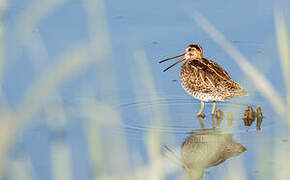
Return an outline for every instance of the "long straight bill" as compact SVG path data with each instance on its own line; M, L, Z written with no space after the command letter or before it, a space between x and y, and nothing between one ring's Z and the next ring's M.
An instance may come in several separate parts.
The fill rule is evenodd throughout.
M166 71L177 64L183 61L184 60L186 59L184 58L181 59L173 64L169 66L169 67L162 71L165 72Z
M181 54L168 58L160 61L159 63L160 63L173 59L178 57L186 55L184 54L186 53L181 53Z

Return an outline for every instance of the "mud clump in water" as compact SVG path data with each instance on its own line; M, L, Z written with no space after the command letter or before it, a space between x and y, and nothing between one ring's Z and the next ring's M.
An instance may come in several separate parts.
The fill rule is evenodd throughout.
M248 106L248 117L250 125L251 127L251 125L254 121L255 120L255 116L256 116L254 111L252 107L250 106Z
M252 124L255 120L257 117L256 128L257 130L261 130L261 125L263 117L262 110L261 112L261 107L259 106L256 107L256 114L254 110L251 106L248 106L244 113L243 119L245 127L246 126L251 126Z
M205 114L203 113L199 116L203 119L205 118Z
M252 124L255 120L256 114L252 107L250 106L248 106L244 113L244 117L243 118L245 127L246 126L251 126Z
M248 114L248 109L246 109L244 113L243 119L245 127L246 126L250 126L249 123L248 116L249 112Z
M260 105L259 107L258 105L256 109L257 113L257 117L256 128L257 130L261 130L261 124L263 119L263 115L261 109Z

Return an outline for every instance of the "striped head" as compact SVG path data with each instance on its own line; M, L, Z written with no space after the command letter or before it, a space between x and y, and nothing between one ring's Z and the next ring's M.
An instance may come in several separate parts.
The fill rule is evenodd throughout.
M169 60L184 56L184 57L179 60L164 70L162 71L164 72L166 71L177 64L185 60L187 61L188 60L200 59L203 58L203 50L201 46L197 44L191 44L187 46L185 52L182 53L177 55L160 61L159 63L162 63Z
M203 57L203 50L201 46L197 44L191 44L187 46L184 57L186 61L187 60L191 60L204 58Z

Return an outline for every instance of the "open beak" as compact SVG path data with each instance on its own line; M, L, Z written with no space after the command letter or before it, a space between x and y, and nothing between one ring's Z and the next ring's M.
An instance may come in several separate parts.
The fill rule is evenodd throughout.
M164 62L178 57L186 55L184 54L186 53L181 53L181 54L168 58L160 61L159 63L163 63Z
M159 63L163 63L164 62L178 57L183 56L185 55L185 51L184 53L182 53L178 55L165 59L159 62ZM183 61L184 60L185 60L184 56L183 58L171 65L167 68L164 70L162 71L165 72L166 71L177 64Z
M183 61L184 60L186 59L184 58L181 59L168 67L169 68L164 69L163 72L167 71L169 69L179 63Z

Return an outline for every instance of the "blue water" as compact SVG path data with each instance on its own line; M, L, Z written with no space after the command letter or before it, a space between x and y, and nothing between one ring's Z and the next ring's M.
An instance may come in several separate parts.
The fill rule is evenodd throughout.
M284 124L274 110L270 102L254 88L253 83L243 73L239 67L199 26L190 15L197 11L205 17L255 66L267 77L281 95L286 93L283 81L276 44L275 27L273 13L275 8L282 8L286 13L290 5L285 1L256 0L236 1L223 0L219 1L200 0L170 1L124 1L105 1L105 16L111 45L110 56L106 57L99 63L94 61L66 80L52 93L32 121L22 128L9 154L8 170L5 174L5 179L11 179L12 163L23 156L28 157L33 179L41 180L54 179L52 164L52 152L51 147L54 142L61 142L68 145L70 154L70 171L72 179L93 179L102 175L115 176L119 174L137 171L139 166L146 166L149 162L149 153L147 147L147 134L153 128L160 134L162 140L160 147L164 144L178 150L190 131L202 129L195 115L200 107L199 101L192 98L180 86L178 66L165 73L161 72L168 64L158 64L158 60L181 53L189 43L200 43L204 48L205 57L214 60L227 70L233 79L241 83L250 93L250 97L234 99L228 102L218 103L218 107L226 114L230 111L234 111L235 126L238 128L232 131L233 139L248 149L239 156L230 158L223 163L206 170L205 179L222 179L235 162L243 162L245 177L251 180L261 176L273 179L274 173L272 165L274 158L264 159L265 166L257 168L259 151L263 148L263 156L273 157L274 151L273 147L278 141L285 144L289 143L282 133L277 136L277 132L287 132ZM26 0L13 0L8 2L3 19L5 26L5 65L2 84L2 97L12 111L17 109L31 86L56 64L58 59L62 54L78 44L87 44L91 41L86 10L82 0L66 0L48 14L32 29L28 29L28 35L24 37L20 32L26 32L26 24L19 29L19 20L27 13L27 9L38 1ZM81 113L80 103L95 101L111 108L120 113L120 125L102 125L95 130L101 134L101 142L98 148L103 150L102 159L105 159L99 168L92 165L86 122L87 117ZM253 127L244 127L242 117L247 105L260 105L265 116L261 126L262 130L258 131ZM60 102L62 103L66 120L63 124L59 125L59 116L48 116L46 111ZM146 83L148 77L144 77L136 61L148 63L154 89ZM206 117L203 121L207 128L212 128L209 102L205 110ZM165 179L178 179L186 173L181 167L169 175ZM123 143L129 157L121 158L122 152L118 154L118 143ZM111 86L105 81L111 74L116 80L115 86ZM165 114L162 119L158 119L155 110L156 106ZM100 119L105 122L110 121L110 114L103 113ZM140 51L145 53L147 59L136 58L135 54ZM84 93L84 86L90 86L92 93ZM141 164L136 162L136 154L140 158ZM119 136L124 137L124 142L119 142ZM163 123L158 126L156 119ZM103 41L96 41L102 46ZM98 168L104 170L98 172Z

